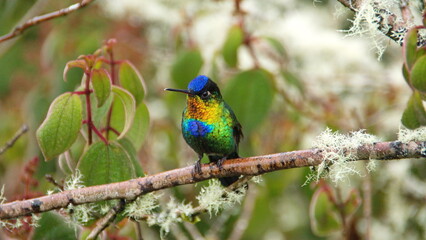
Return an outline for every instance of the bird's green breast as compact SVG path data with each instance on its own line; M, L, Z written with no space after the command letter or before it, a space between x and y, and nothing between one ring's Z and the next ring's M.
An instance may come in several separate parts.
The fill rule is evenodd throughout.
M188 106L184 111L182 121L182 133L187 143L199 154L204 153L208 154L227 155L235 151L236 151L236 143L234 137L233 128L235 124L229 109L226 108L224 102L215 101L209 103L197 102L195 106L188 102Z

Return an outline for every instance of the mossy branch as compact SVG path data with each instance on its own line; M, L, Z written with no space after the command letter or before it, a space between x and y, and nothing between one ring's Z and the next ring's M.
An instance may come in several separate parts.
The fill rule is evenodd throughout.
M410 22L413 18L413 14L411 12L409 8L409 1L405 0L402 0L398 3L401 13L402 22L399 18L398 15L391 11L386 9L375 6L373 8L376 13L374 22L377 26L377 29L389 38L396 42L397 44L402 45L404 36L407 31L412 27ZM364 1L358 0L336 0L339 2L345 7L358 14L360 10L363 6L363 4L369 4ZM417 45L420 47L426 45L426 39L420 35L418 41Z
M224 162L220 170L216 164L203 164L201 170L201 174L195 174L193 166L176 169L144 177L121 182L75 189L37 198L7 203L0 205L0 219L4 220L57 209L64 208L71 204L76 205L114 199L134 200L138 196L151 192L163 189L186 184L190 184L213 178L227 177L241 175L247 175L252 176L274 171L285 169L313 166L321 164L330 150L314 149L297 151L258 156L228 160ZM353 149L343 149L346 154L351 155L350 161L367 160L373 159L380 160L394 160L408 158L421 158L426 157L426 142L411 142L403 143L399 141L392 142L379 142L371 144L365 144ZM335 151L343 151L340 148Z

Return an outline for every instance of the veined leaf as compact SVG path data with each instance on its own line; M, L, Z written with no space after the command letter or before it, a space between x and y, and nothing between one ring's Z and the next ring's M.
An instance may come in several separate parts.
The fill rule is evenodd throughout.
M140 149L145 139L149 129L150 122L148 109L144 103L141 103L136 109L134 120L132 126L127 133L126 136L133 144L136 150Z
M240 26L234 26L230 28L230 29L222 49L222 54L225 61L228 66L232 67L236 67L238 60L238 49L241 45L243 42L244 35L242 30Z
M91 186L116 182L127 180L136 177L135 169L129 155L122 146L116 142L111 141L108 145L100 141L91 145L79 162L78 168L83 176L82 180L85 186Z
M52 102L45 120L36 132L37 139L42 152L46 160L49 160L68 150L77 138L82 124L82 104L78 95L70 93L64 93L58 97Z
M94 90L94 94L97 100L98 106L99 107L101 107L106 101L110 95L111 91L111 80L106 70L102 69L93 69L95 70L92 70L91 78L92 76L91 82Z
M145 93L143 78L142 77L138 71L134 66L133 64L128 61L125 61L120 64L119 71L119 79L121 86L132 94L135 99L136 103L136 105L140 104L143 100Z
M113 86L112 90L116 99L120 100L122 104L124 111L124 125L118 138L119 139L123 137L131 127L134 120L134 119L136 108L135 100L133 96L126 90L117 86ZM114 112L114 108L113 110L113 114L117 114L115 113Z
M135 170L136 177L141 177L145 176L145 175L141 166L141 164L138 159L137 152L132 143L129 139L125 138L123 138L118 141L120 145L124 148L129 155L131 161Z

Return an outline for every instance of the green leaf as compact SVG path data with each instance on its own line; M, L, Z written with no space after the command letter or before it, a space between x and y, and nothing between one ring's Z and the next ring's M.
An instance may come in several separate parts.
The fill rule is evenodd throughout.
M75 240L78 233L79 228L74 227L69 224L67 219L56 213L52 212L41 213L41 217L38 223L39 226L35 228L34 234L31 239L38 240L55 240L59 239L64 240Z
M333 233L341 230L341 223L339 219L337 211L333 203L332 203L327 195L326 191L322 190L320 187L314 194L311 201L310 206L309 213L310 217L311 227L314 233L319 236L324 236L322 237L328 236Z
M66 76L69 69L77 67L77 68L81 68L81 69L85 70L87 66L86 61L82 59L77 59L79 60L75 60L67 62L63 73L63 77L64 81L68 81L67 80Z
M417 37L418 31L415 27L407 32L403 43L403 47L405 60L405 64L406 64L409 70L411 70L411 69L414 64L416 59L417 43Z
M288 55L286 50L285 49L283 45L278 39L271 37L264 37L264 38L270 45L278 54L281 57L285 59L288 59Z
M122 138L125 135L132 125L134 119L136 107L135 106L135 102L134 98L128 91L117 86L113 86L112 90L116 99L120 100L121 103L123 107L124 113L124 122L123 127L119 136L118 135L118 139ZM114 112L115 110L113 109L113 114L117 114L115 113ZM116 102L115 100L114 103Z
M64 93L55 99L51 105L45 120L36 132L37 139L42 152L46 160L49 160L68 150L77 138L82 124L82 104L78 95L70 93Z
M414 88L415 88L420 91L425 92L426 92L426 56L422 56L417 60L412 68L411 73L411 82Z
M128 91L134 96L136 103L136 105L140 104L143 100L145 93L143 78L133 64L126 60L121 63L119 69L119 80L122 87Z
M79 162L78 168L83 176L82 180L85 186L91 186L116 182L123 181L136 177L134 166L129 155L123 147L116 142L111 142L107 145L100 141L90 146Z
M106 117L109 110L112 104L114 98L113 94L110 94L103 105L99 107L97 107L98 105L96 98L92 95L90 96L91 100L92 112L92 121L94 122L95 126L100 126L106 122ZM85 102L85 99L83 99L83 102Z
M416 91L414 91L411 97L408 102L407 106L403 113L401 121L404 126L410 129L414 129L426 125L426 112L423 106L421 98L420 93Z
M407 84L411 85L410 78L410 73L407 68L406 64L403 64L402 67L402 73L405 80Z
M244 133L249 133L257 127L267 116L271 106L274 95L271 76L269 73L261 69L254 69L240 73L230 80L224 92L224 98L234 111L243 128Z
M225 61L228 66L232 67L236 67L238 60L238 49L241 45L243 42L244 35L242 30L240 26L232 26L229 31L222 49L222 54Z
M97 100L98 106L99 107L101 107L106 101L110 95L111 91L111 80L109 76L109 75L105 69L94 69L95 70L92 70L91 78L92 76L91 82L94 90L94 94Z
M117 131L121 133L123 131L125 122L125 114L124 107L122 103L119 99L115 98L113 101L111 106L112 110L110 126ZM119 136L117 135L116 134L116 138L114 134L110 135L110 139L115 139Z
M296 87L299 91L299 92L303 94L304 92L304 86L301 80L296 76L292 73L284 70L281 73L286 82L287 83Z
M134 120L132 126L127 133L126 136L133 144L136 150L140 149L145 139L149 129L150 120L149 119L149 113L147 108L145 104L141 103L136 109Z
M199 50L196 49L192 50L188 50L180 52L174 61L173 65L171 69L171 76L173 80L177 87L182 88L186 88L188 82L197 76L203 64L203 59Z
M345 215L348 217L350 217L355 214L356 210L358 209L361 204L362 201L360 197L359 192L355 189L354 189L350 191L348 196L344 203L344 207Z
M130 139L124 138L123 138L118 141L120 144L126 151L129 155L131 161L135 170L136 177L141 177L145 176L145 175L141 166L141 164L138 158L136 149L134 147L131 141L128 140Z

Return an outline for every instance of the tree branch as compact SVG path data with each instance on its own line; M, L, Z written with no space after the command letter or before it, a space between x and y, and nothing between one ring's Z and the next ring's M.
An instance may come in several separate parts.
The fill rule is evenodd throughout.
M28 127L25 123L15 134L12 139L7 142L6 143L3 147L0 147L0 155L4 153L7 149L11 148L18 139L30 129Z
M37 25L41 23L58 17L65 16L88 5L89 4L95 0L83 0L79 3L77 3L70 6L66 8L61 9L57 11L34 17L28 20L24 23L15 27L11 32L7 34L0 37L0 43L6 41L15 37L21 34L29 28L33 26Z
M405 34L409 29L408 22L414 17L408 7L408 1L404 0L401 0L400 6L403 22L398 21L398 16L394 13L386 9L375 7L376 17L378 18L377 25L378 30L397 43L402 45L403 39L398 35ZM362 2L361 0L336 0L339 2L345 7L356 13L357 13L361 6ZM419 36L417 45L420 47L426 45L426 40L421 36ZM394 34L398 32L400 34Z
M125 206L125 201L120 199L119 203L110 209L110 211L96 223L96 226L89 234L86 239L89 240L93 240L97 238L100 233L112 223L115 219L117 215L123 211Z
M180 185L196 183L207 179L243 175L247 175L251 176L284 169L321 165L327 152L320 149L310 149L297 151L258 156L228 160L224 162L220 170L215 163L201 165L201 174L195 174L193 165L186 167L163 172L153 175L126 181L71 190L37 198L7 203L0 205L0 219L9 219L66 207L71 204L76 205L95 202L104 200L119 199L132 200L141 195L155 191ZM373 159L382 160L387 160L409 158L419 158L426 157L426 142L414 142L404 143L397 141L393 142L381 142L370 144L362 145L355 150L347 149L346 153L357 158L352 161Z

